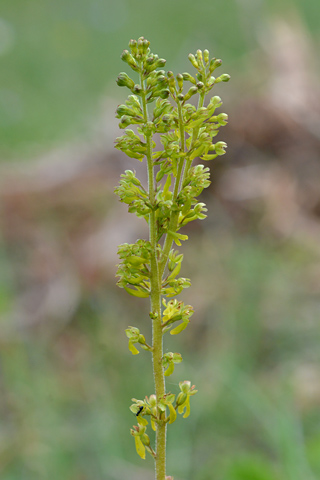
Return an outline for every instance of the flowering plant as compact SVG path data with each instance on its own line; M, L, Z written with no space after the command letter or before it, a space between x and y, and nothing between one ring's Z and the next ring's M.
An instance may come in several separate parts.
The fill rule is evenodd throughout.
M125 71L118 75L117 84L128 88L131 92L124 104L118 106L116 113L120 120L119 127L125 129L124 134L116 139L116 147L130 157L139 161L147 160L148 185L143 187L134 170L127 170L121 176L120 184L115 190L121 201L127 204L129 211L146 220L149 227L149 240L138 239L134 244L119 245L118 285L133 296L150 299L150 318L152 322L152 342L148 343L137 327L128 327L126 332L129 342L129 349L133 355L139 354L139 347L152 355L155 392L143 400L134 399L130 409L136 415L137 424L131 430L137 452L142 459L148 452L155 460L156 480L165 480L173 477L166 477L166 427L177 419L177 413L186 418L190 413L190 398L198 392L189 380L179 382L180 393L174 394L166 391L165 378L173 373L175 365L182 361L181 353L163 352L163 335L168 332L172 335L178 334L186 328L193 313L193 308L174 298L191 285L189 278L179 277L183 255L172 247L188 239L187 235L179 232L183 226L194 220L206 218L206 206L196 198L210 185L209 168L201 164L191 165L197 157L204 161L212 160L225 153L226 143L222 141L213 144L213 139L218 133L220 127L226 125L229 116L215 112L223 104L219 96L212 96L205 106L205 99L216 83L228 81L230 77L226 73L214 78L213 73L222 63L220 59L210 58L208 50L197 50L196 54L188 57L196 72L195 76L188 73L174 75L171 71L163 71L166 61L150 51L150 42L142 37L129 42L129 50L124 50L121 57L139 78L137 84ZM152 448L147 431L148 423L156 433L156 446ZM190 98L198 94L198 104L189 103ZM157 148L154 137L160 136L161 147ZM134 130L128 127L135 124Z

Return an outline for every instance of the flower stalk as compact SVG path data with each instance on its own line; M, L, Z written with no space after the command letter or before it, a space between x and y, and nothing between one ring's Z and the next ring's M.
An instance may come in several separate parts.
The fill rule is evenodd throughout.
M129 50L124 50L121 57L139 78L139 85L125 71L119 74L117 84L128 88L131 92L125 104L117 106L117 115L120 128L125 129L124 134L116 139L116 147L131 158L147 162L148 186L144 187L133 170L127 170L121 176L120 184L115 190L121 201L128 205L128 210L148 222L149 230L149 240L138 239L134 244L119 245L118 285L131 295L141 298L150 298L150 318L152 322L152 341L150 345L137 327L130 327L125 331L129 341L129 350L134 355L139 353L138 347L151 353L155 392L143 400L134 399L130 408L138 423L131 430L138 455L144 459L147 451L155 461L155 480L173 479L166 475L166 434L167 424L172 424L180 413L186 419L190 413L190 399L197 391L190 381L179 382L180 393L173 394L166 391L165 378L173 373L175 364L181 363L182 357L179 353L163 352L163 337L168 332L175 336L186 328L193 313L193 308L174 297L190 286L190 279L179 277L183 256L173 248L174 243L178 246L189 237L178 231L191 221L205 219L207 208L196 199L210 183L208 168L201 165L191 166L197 157L207 162L225 153L226 144L222 142L213 143L212 139L218 134L219 128L227 123L227 114L214 114L222 103L220 97L211 97L206 107L205 98L216 83L229 80L227 73L215 78L211 73L221 64L221 60L210 59L208 50L198 50L196 55L189 54L189 60L197 71L195 77L188 73L174 75L171 71L166 72L162 69L167 62L151 52L148 41L142 37L129 42ZM148 423L156 433L156 444L153 450L147 432ZM188 102L190 98L199 94L197 107ZM160 137L161 149L156 148L155 137ZM188 81L192 85L186 90ZM134 124L134 129L126 128Z

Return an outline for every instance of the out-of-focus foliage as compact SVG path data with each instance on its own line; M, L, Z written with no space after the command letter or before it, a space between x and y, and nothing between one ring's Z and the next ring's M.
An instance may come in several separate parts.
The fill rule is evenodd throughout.
M193 289L180 299L196 308L189 328L167 349L178 348L176 341L184 342L183 351L193 351L167 380L176 384L186 371L196 381L199 394L194 397L193 414L187 423L173 424L170 439L178 456L168 458L168 472L179 480L315 480L320 477L320 348L319 303L320 293L320 165L317 43L318 1L295 1L296 10L290 11L287 3L272 1L161 2L156 8L149 2L131 2L15 0L1 4L0 39L0 136L0 210L1 214L0 277L0 477L4 480L87 480L150 479L153 475L151 458L142 469L127 431L132 415L127 398L144 396L153 379L141 353L132 364L123 330L133 323L147 332L148 313L143 301L127 298L115 286L116 245L144 236L144 222L132 223L111 193L127 163L112 147L107 131L114 126L113 114L104 113L104 99L114 96L113 84L120 67L123 39L144 35L177 69L186 70L180 59L205 44L219 57L232 75L229 125L225 129L229 146L227 160L216 162L211 171L212 187L205 197L209 212L206 224L188 225L184 229L197 228L185 250L184 275L193 277ZM5 162L10 158L29 158L73 137L73 145L19 166ZM181 57L172 59L170 43L181 46ZM90 131L92 142L74 140L83 131ZM98 128L104 134L96 139L92 131ZM115 110L116 100L106 101Z
M164 0L155 9L149 0L139 0L139 6L131 0L54 0L11 0L2 2L0 14L0 67L2 72L0 82L0 160L16 157L28 157L60 141L65 141L79 132L87 132L99 113L102 95L114 94L114 80L119 70L119 51L125 39L138 37L142 34L151 39L156 51L161 51L169 64L177 65L183 71L187 65L186 54L208 44L237 74L247 69L246 55L255 52L261 42L268 46L270 41L266 20L272 13L285 11L286 15L290 14L285 2L274 0L238 0L218 1L198 0L196 7L193 2L182 0ZM318 33L318 0L295 0L297 10L308 23L311 32ZM180 46L181 54L174 57ZM170 48L173 42L176 49Z

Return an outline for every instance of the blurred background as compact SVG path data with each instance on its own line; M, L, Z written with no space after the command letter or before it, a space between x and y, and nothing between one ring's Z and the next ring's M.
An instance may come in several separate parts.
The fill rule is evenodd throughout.
M127 68L119 57L129 40L144 35L151 43L152 51L167 59L167 68L177 72L192 71L186 55L208 47L212 56L224 59L219 73L231 73L231 81L215 88L224 101L221 111L229 113L229 124L221 130L218 139L229 142L227 155L210 164L213 184L202 196L210 211L207 219L184 229L191 239L181 247L185 257L182 274L192 279L192 286L182 298L196 310L189 328L176 338L166 338L166 349L181 352L185 360L167 380L168 391L177 392L179 380L190 379L198 388L188 420L179 419L170 428L168 439L168 473L178 480L315 480L320 478L320 116L319 87L319 0L181 0L156 2L123 0L13 0L1 3L0 14L0 264L0 475L2 480L144 480L153 479L153 460L139 460L129 430L135 419L129 408L131 398L153 394L151 364L145 352L132 359L123 329L134 324L150 339L147 301L132 298L115 286L116 245L146 236L146 226L119 203L113 191L123 170L130 167L143 177L144 166L114 150L114 138L120 134L114 112L128 92L115 86L116 75Z

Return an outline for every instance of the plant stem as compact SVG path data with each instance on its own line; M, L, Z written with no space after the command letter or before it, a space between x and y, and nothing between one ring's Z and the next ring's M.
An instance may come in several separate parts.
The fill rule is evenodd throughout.
M152 333L153 342L152 340L153 371L155 390L157 401L165 396L165 387L164 372L162 363L163 353L163 336L161 320L161 278L159 274L156 235L155 198L155 180L152 156L152 143L151 134L146 134L147 154L148 180L148 192L150 202L153 208L149 215L149 240L151 244L151 276L150 280L151 288ZM165 480L166 462L166 422L165 424L166 412L159 412L160 418L156 426L156 453L155 462L156 480ZM141 74L142 96L141 94L145 125L148 121L148 114L144 81Z

